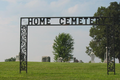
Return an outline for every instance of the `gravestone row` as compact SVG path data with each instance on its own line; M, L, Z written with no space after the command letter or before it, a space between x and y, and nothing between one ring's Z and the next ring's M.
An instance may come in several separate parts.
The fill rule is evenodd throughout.
M42 62L50 62L50 56L42 56ZM90 56L91 56L91 63L95 63L94 58L95 58L95 54L92 52ZM82 60L78 61L79 60L74 57L73 60L73 62L77 62L82 63L84 62ZM57 60L57 62L63 62L62 56L61 58L60 56ZM20 56L18 55L16 55L16 61L20 61Z

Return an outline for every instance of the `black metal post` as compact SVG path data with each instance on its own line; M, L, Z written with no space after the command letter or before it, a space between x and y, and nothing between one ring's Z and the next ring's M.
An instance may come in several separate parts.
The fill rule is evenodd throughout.
M28 36L28 26L27 25L23 25L22 22L22 17L20 20L20 74L21 72L22 71L26 71L27 74L27 50Z

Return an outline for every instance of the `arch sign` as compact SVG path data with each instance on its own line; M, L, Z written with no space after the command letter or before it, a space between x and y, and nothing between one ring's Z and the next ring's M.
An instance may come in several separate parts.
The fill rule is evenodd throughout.
M115 61L114 46L110 46L114 44L114 29L112 26L114 25L114 22L113 20L113 23L105 23L105 20L108 19L114 20L114 19L114 17L21 17L20 20L20 74L22 70L23 71L26 71L27 74L27 58L28 52L27 54L28 49L28 45L27 47L28 41L28 26L76 26L91 25L102 25L106 26L107 30L106 32L107 34L107 43L106 46L107 44L106 48L107 46L106 50L107 49L106 53L107 51L107 74L109 74L109 72L114 72L115 75ZM113 58L112 60L108 57L112 56ZM109 33L112 32L112 34ZM113 37L111 37L112 35Z

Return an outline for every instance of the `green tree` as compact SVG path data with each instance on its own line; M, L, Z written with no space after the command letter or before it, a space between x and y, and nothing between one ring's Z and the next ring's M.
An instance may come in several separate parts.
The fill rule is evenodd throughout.
M89 34L92 38L92 39L89 44L90 45L86 47L86 52L89 56L92 50L93 51L95 55L101 59L102 62L104 59L104 55L106 51L107 37L106 39L107 35L106 33L107 29L105 25L98 25L96 26L92 26L90 30L90 34ZM120 4L119 4L116 2L112 2L109 4L111 5L106 8L107 7L99 7L97 11L94 15L94 17L101 17L99 16L104 17L110 17L108 16L113 17L115 17L115 25L113 26L115 29L115 57L118 58L120 64L120 53L119 49L120 51L120 45L119 47L120 43ZM109 18L111 19L107 19L106 18L105 23L109 23L109 24L113 23L113 19ZM102 23L101 21L100 23Z
M14 57L12 57L8 59L5 59L5 62L16 61L16 58Z
M58 58L61 57L62 57L62 58L64 62L67 61L68 61L73 58L73 57L72 53L74 49L73 45L74 43L74 39L72 39L72 36L70 34L63 33L59 34L57 37L56 35L53 45L53 49L54 59L56 62Z

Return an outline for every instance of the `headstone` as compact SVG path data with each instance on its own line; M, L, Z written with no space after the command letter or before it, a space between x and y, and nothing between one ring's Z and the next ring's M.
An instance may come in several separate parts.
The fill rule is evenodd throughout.
M74 62L79 62L78 59L77 60L75 56L74 59L73 57Z
M42 56L42 62L50 62L50 57L48 56Z
M75 61L75 62L79 62L77 58Z
M73 58L74 62L76 62L76 57Z
M82 59L81 61L80 59L79 63L83 63Z
M19 55L16 55L16 61L20 61L20 59Z
M107 63L107 57L105 52L104 58L104 62L102 63Z
M62 62L63 58L62 60L62 57L59 57L57 60L57 62Z
M107 46L106 48L106 53L104 55L104 62L102 63L107 63L107 58L109 62L111 60L110 57L110 50L107 49ZM108 59L107 57L108 55ZM107 55L107 53L108 53L108 54Z
M90 55L91 57L91 63L95 63L94 59L95 57L95 55L92 51Z

